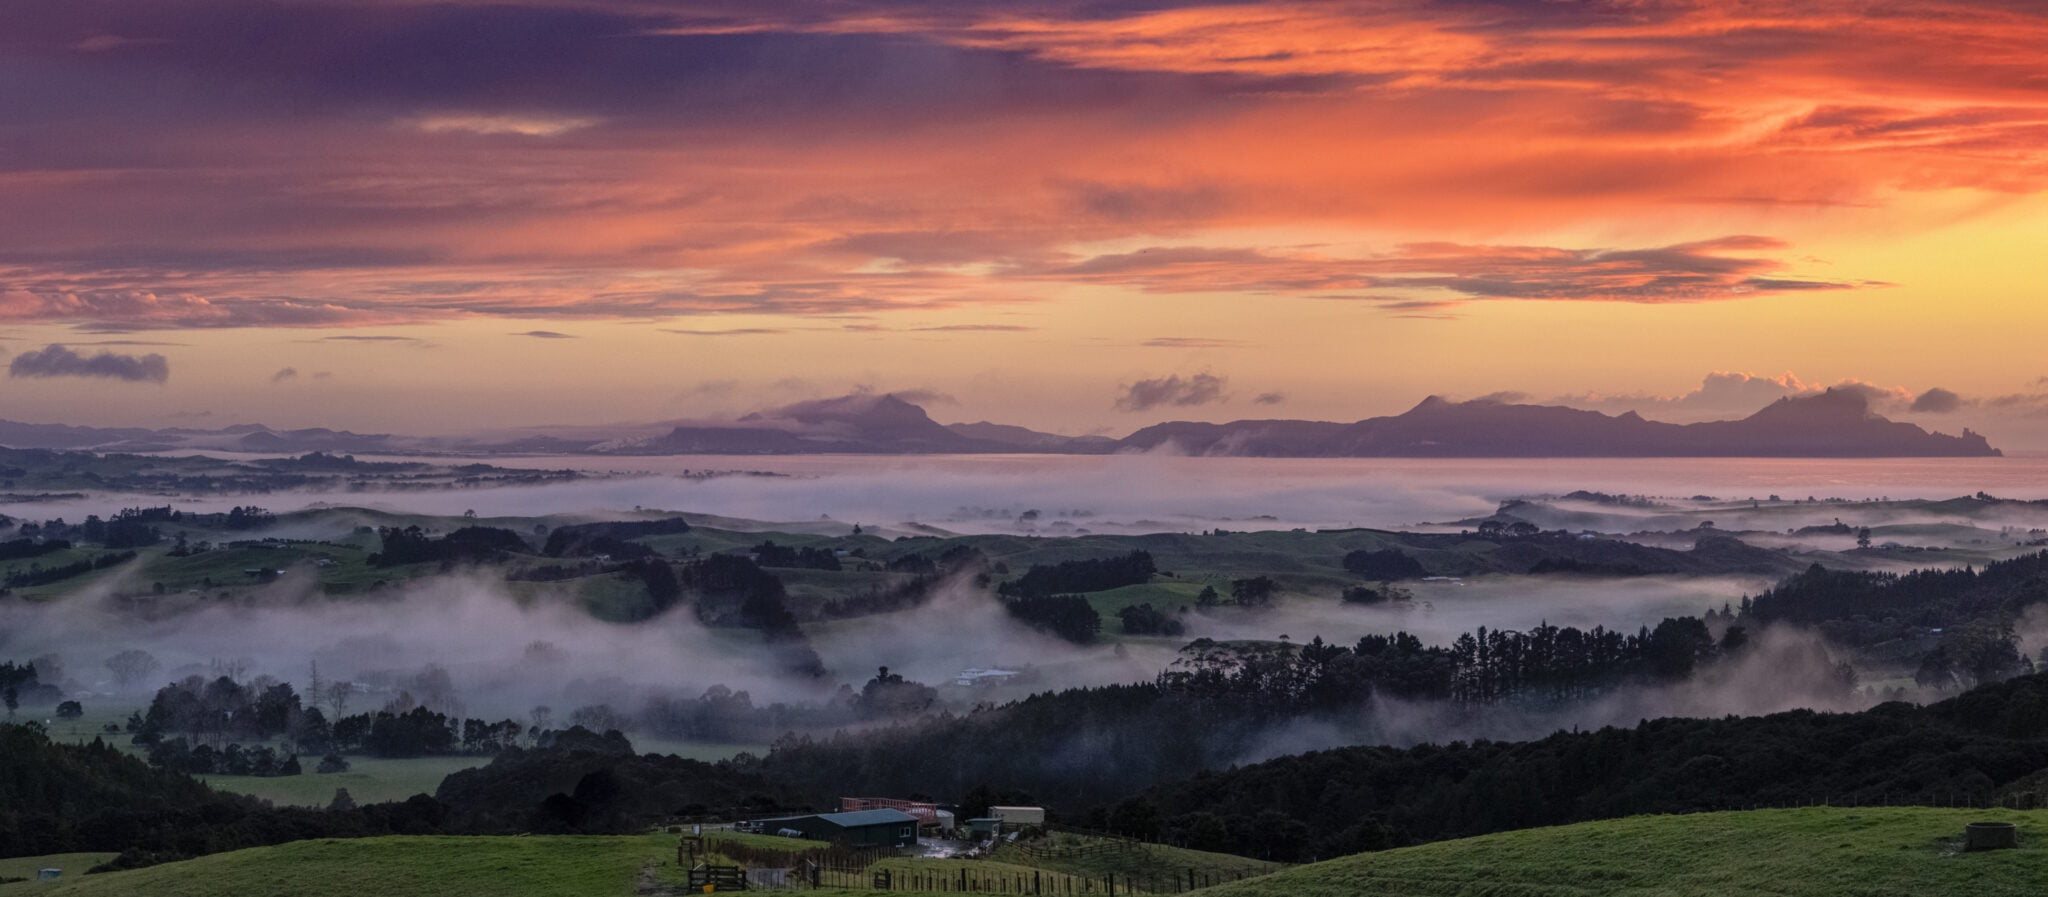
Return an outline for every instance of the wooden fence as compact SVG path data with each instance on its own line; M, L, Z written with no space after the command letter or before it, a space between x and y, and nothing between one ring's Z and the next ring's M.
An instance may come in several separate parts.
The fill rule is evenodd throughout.
M1185 873L1113 874L1099 876L1078 876L1041 870L1009 872L982 871L967 868L919 870L896 867L875 867L867 868L814 866L806 868L797 876L812 888L837 888L936 893L1033 895L1037 897L1068 897L1175 894L1250 877L1247 873L1189 869Z

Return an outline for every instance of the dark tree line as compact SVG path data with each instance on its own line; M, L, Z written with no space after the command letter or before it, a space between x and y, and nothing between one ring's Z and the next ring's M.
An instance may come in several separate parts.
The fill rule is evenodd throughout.
M97 738L86 744L54 743L38 725L0 725L0 756L5 758L6 775L0 775L0 857L88 851L118 851L120 856L102 868L129 868L224 851L311 838L447 832L447 807L427 797L342 811L271 807L258 799L215 792L185 773L154 768Z
M523 554L532 550L519 534L507 529L477 526L462 527L438 539L426 534L419 526L385 527L379 529L381 550L368 556L373 566L393 566L422 563L448 564L494 560L510 554Z
M2048 759L2048 677L2036 675L1988 686L1925 708L1892 702L1855 715L1797 711L1753 718L1654 720L1630 729L1561 733L1533 742L1471 742L1410 748L1354 747L1297 755L1156 787L1138 798L1098 807L1085 818L1102 825L1115 818L1156 820L1156 828L1137 832L1204 849L1234 851L1294 862L1482 833L1647 813L1674 813L1827 800L1849 803L1938 799L1947 794L1989 800L2009 787L2026 788Z
M33 558L56 552L70 549L73 543L62 539L41 539L26 537L0 542L0 561L7 561Z
M1980 571L1972 568L1920 570L1903 574L1857 571L1831 571L1816 565L1757 596L1743 599L1736 619L1763 623L1786 622L1815 627L1833 642L1854 647L1932 639L1934 646L1920 655L1916 679L1923 685L1939 688L1967 687L2033 671L2033 662L2021 653L2014 625L2028 609L2048 602L2048 551L1989 564Z
M762 632L783 668L806 675L821 676L825 671L822 661L810 646L794 614L788 609L786 590L780 579L762 569L750 559L739 555L712 554L683 565L677 580L682 589L696 595L696 614L706 625L747 627Z
M1081 595L1025 595L1004 600L1004 606L1012 617L1033 628L1076 644L1088 644L1095 641L1101 629L1101 618L1086 597Z
M1124 607L1117 612L1123 633L1134 635L1179 636L1185 631L1185 625L1172 615L1154 608L1149 602Z
M258 745L245 747L237 743L230 743L218 750L207 744L192 745L182 736L152 743L148 751L148 762L152 767L197 775L231 775L269 777L299 775L304 771L296 754L280 754L269 746Z
M620 521L565 525L557 527L549 533L542 552L550 557L583 556L598 554L611 554L618 558L616 543L648 536L681 534L689 532L691 528L685 519L677 517L648 521Z
M53 583L95 571L109 568L135 559L137 555L135 551L108 552L88 560L81 560L68 564L46 568L37 563L32 563L30 567L12 573L4 581L5 588L29 588Z
M765 567L775 567L838 571L842 569L841 562L832 550L810 546L796 547L778 544L771 540L767 540L750 550L758 564Z
M1430 575L1420 562L1411 556L1397 549L1372 550L1362 549L1347 553L1341 562L1345 570L1368 579L1388 581L1420 578Z
M1319 637L1301 646L1270 643L1219 643L1204 638L1189 645L1171 668L1161 673L1156 683L1165 690L1269 708L1323 709L1358 705L1377 693L1408 700L1446 700L1477 705L1511 701L1557 703L1592 697L1633 682L1679 681L1694 673L1695 667L1741 651L1747 637L1738 627L1717 643L1701 619L1673 617L1629 635L1600 627L1589 630L1543 624L1527 632L1481 629L1460 635L1450 646L1427 646L1406 632L1361 638L1354 646L1324 644ZM1854 674L1837 665L1837 683L1844 689L1854 688Z
M1035 565L1015 580L1007 581L998 586L998 593L1006 597L1041 597L1059 594L1092 592L1146 583L1157 571L1149 551L1136 550L1114 558L1065 561L1050 565Z

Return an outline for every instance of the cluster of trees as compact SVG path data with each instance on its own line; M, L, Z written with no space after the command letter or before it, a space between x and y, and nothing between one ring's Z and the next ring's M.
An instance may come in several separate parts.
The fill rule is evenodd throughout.
M73 543L62 539L40 539L31 536L0 542L0 562L33 558L56 552L70 549Z
M712 554L684 564L678 577L680 587L696 595L696 614L706 625L750 627L763 633L780 666L792 672L815 677L825 675L824 664L809 644L795 615L788 609L786 590L781 580L760 568L753 560L739 555Z
M2028 609L2048 602L2048 551L1989 564L1981 570L1970 568L1919 570L1903 574L1828 570L1817 565L1752 598L1743 599L1737 619L1761 623L1788 622L1817 628L1832 641L1855 648L1903 640L1933 641L1933 646L1920 655L1917 679L1923 686L1960 689L2033 671L2033 662L2022 654L2014 625Z
M338 718L332 728L331 748L339 752L398 758L460 754L471 755L492 755L518 744L528 733L527 726L510 719L492 722L481 719L462 719L419 706L403 711L383 710Z
M822 705L775 703L756 705L749 692L714 684L695 698L661 693L648 697L634 719L640 727L655 734L675 739L735 743L764 743L792 730L812 730L849 724L859 719L855 707L860 695L844 685L840 694Z
M1159 610L1147 602L1124 607L1118 611L1122 632L1132 635L1146 635L1179 636L1185 631L1185 625L1174 616Z
M832 550L810 546L795 547L778 544L771 540L767 540L750 550L758 564L765 567L776 567L838 571L842 569L841 562Z
M9 719L13 718L18 708L25 703L31 706L48 706L58 701L62 694L55 686L41 681L36 662L18 663L10 662L0 662L0 705L4 705Z
M69 564L45 568L39 563L32 563L27 569L20 569L8 575L4 582L4 589L27 588L50 584L98 570L106 569L135 559L138 555L133 551L105 553L88 560L82 559Z
M93 851L120 852L116 859L100 868L119 869L307 838L439 833L447 831L448 807L422 795L409 801L338 811L272 807L258 799L215 792L184 772L156 768L96 738L88 744L54 743L40 726L0 724L0 757L6 757L7 775L0 777L0 857Z
M282 758L269 746L253 746L246 748L237 743L230 743L218 751L204 743L194 746L182 737L159 741L149 747L148 761L152 767L198 775L218 774L267 777L299 775L303 770L296 754L286 754Z
M1448 646L1427 646L1411 634L1367 635L1350 647L1323 643L1319 637L1299 647L1283 643L1219 643L1204 638L1191 643L1176 662L1156 679L1162 689L1266 707L1325 708L1355 706L1377 693L1409 700L1448 700L1470 705L1512 701L1561 702L1591 697L1631 682L1680 680L1692 674L1697 666L1744 650L1748 640L1742 627L1730 628L1718 643L1701 619L1682 616L1627 634L1599 627L1588 630L1544 624L1525 632L1482 628L1461 635ZM1836 666L1836 682L1845 690L1854 688L1855 676L1846 666Z
M368 561L375 566L393 566L421 563L449 564L492 560L508 554L525 553L532 550L518 533L502 528L471 526L459 528L438 539L427 534L417 525L402 527L382 527L378 530L381 543L380 551L369 556Z
M684 534L692 529L684 518L676 517L645 521L620 521L565 525L550 531L542 552L551 557L609 554L615 557L629 557L633 555L620 554L618 544L627 540L650 536ZM636 544L637 548L652 553L651 549Z
M919 553L910 553L890 559L882 567L888 572L913 574L913 579L884 586L872 584L865 593L828 599L819 606L818 616L831 619L890 612L920 606L929 600L942 586L958 577L972 576L975 585L984 587L988 584L991 570L1007 569L991 563L984 553L971 545L955 544L939 554L936 560Z
M195 674L160 688L139 718L130 719L136 745L153 745L175 736L187 736L205 742L266 741L283 736L309 750L324 750L332 739L326 716L316 707L305 706L291 684L262 677L246 685L225 674L209 680Z
M1074 594L1054 595L1023 595L1006 599L1003 604L1011 616L1031 627L1076 644L1089 644L1095 641L1101 630L1102 618L1085 596Z
M1533 538L1542 534L1541 528L1529 522L1520 520L1508 521L1497 519L1487 519L1478 524L1475 531L1479 537L1489 539L1501 539L1505 538L1520 539Z
M1050 565L1034 565L1017 579L1006 581L998 586L998 593L1005 597L1042 597L1058 594L1092 592L1146 583L1157 571L1151 555L1144 550L1135 550L1127 554L1113 558L1065 561Z
M1478 742L1408 748L1352 747L1292 756L1153 788L1141 797L1097 808L1086 817L1102 825L1117 819L1130 831L1205 849L1245 852L1296 862L1439 839L1637 814L1688 812L1826 800L1867 803L1967 795L1980 802L2008 788L2039 788L2032 777L2048 760L2048 675L1992 685L1926 708L1891 702L1855 715L1797 711L1753 718L1654 720L1629 729L1560 733L1532 742Z
M163 539L161 531L150 525L151 521L170 519L171 510L167 508L140 509L130 508L115 514L111 519L103 521L96 515L89 515L80 526L80 533L85 541L102 543L109 549L137 548L155 544Z
M875 677L866 682L859 694L856 706L862 716L870 718L919 714L932 708L937 702L937 692L932 687L906 679L899 674L891 673L888 667L882 666Z
M1415 558L1397 549L1370 550L1362 549L1347 553L1342 560L1342 565L1347 571L1368 579L1384 581L1392 581L1421 578L1429 575L1428 570Z

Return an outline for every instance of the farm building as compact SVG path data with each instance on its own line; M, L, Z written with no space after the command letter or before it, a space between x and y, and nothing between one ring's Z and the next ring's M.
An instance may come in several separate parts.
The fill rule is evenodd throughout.
M1045 810L1041 807L1029 806L990 806L989 815L1000 822L1005 830L1011 830L1028 825L1043 825L1046 820Z
M935 803L888 798L866 797L846 797L842 796L840 800L840 812L852 812L885 808L900 810L917 818L920 827L930 827L941 826L940 811Z
M856 848L914 846L917 842L918 818L893 807L762 820L758 821L763 831L774 833L795 832L802 837L833 842Z

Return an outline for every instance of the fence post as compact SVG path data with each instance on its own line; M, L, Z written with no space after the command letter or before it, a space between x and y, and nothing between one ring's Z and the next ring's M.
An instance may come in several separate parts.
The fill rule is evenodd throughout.
M1042 893L1041 888L1040 872L1035 870L1033 876L1033 894L1038 895Z

